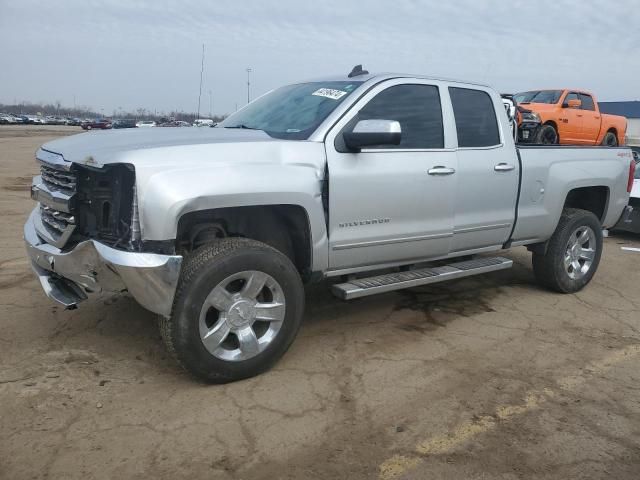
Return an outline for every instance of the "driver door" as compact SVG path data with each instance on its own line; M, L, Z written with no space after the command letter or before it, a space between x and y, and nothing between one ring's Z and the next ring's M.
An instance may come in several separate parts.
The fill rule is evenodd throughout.
M444 132L454 129L450 110L441 106L449 103L448 92L432 81L402 79L383 82L364 95L330 131L325 142L329 174L329 264L331 270L352 269L377 265L407 263L411 261L444 256L449 253L453 231L453 219L457 161L455 150L449 144ZM358 152L350 151L345 147L343 133L352 131L358 120L397 120L402 128L400 145L382 145L364 148Z

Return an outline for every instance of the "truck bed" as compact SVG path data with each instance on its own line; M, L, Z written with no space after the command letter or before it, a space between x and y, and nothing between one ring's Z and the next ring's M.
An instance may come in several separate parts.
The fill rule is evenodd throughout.
M629 171L629 164L632 158L631 150L626 147L543 145L517 145L516 149L520 165L520 185L518 201L516 209L516 222L512 238L513 245L530 243L547 240L552 234L560 216L569 192L575 189L597 186L606 198L605 206L600 219L604 228L609 228L616 223L628 201L626 189Z

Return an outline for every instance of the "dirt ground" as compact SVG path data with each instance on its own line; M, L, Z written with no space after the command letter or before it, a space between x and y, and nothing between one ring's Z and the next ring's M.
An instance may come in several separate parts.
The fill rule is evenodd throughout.
M74 311L64 311L45 298L26 261L22 241L22 225L33 204L28 193L31 176L37 171L33 153L42 142L80 129L60 127L0 127L0 210L2 214L0 261L0 479L382 479L640 479L640 253L620 250L622 245L640 247L640 236L609 236L598 274L588 288L576 295L559 295L542 290L534 283L528 253L522 248L508 253L516 267L495 274L344 303L330 295L325 284L309 288L306 320L293 347L273 370L257 378L222 386L202 386L187 375L168 357L160 340L155 318L126 296L95 297Z

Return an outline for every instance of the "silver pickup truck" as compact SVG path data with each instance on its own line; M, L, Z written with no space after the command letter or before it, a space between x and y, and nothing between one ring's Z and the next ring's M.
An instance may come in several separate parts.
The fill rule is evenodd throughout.
M348 75L283 86L260 97L214 128L165 128L85 133L46 143L36 154L42 174L34 178L30 196L38 203L23 228L28 256L47 296L71 309L93 292L128 292L145 308L160 315L161 332L170 351L187 370L207 382L224 382L256 375L274 364L285 353L300 327L304 310L304 284L332 277L331 290L344 300L508 268L512 261L489 253L525 244L532 253L534 274L543 285L560 292L577 292L589 282L596 271L602 251L602 229L614 225L626 206L633 170L632 153L627 148L515 146L508 117L499 94L487 86L420 76L395 74L371 75L357 68Z

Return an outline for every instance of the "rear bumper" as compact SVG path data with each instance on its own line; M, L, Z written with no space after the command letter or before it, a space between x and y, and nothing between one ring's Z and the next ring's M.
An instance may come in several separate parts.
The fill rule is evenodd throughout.
M626 231L640 234L640 210L631 206L627 206L624 210L622 216L612 229L617 230Z
M24 227L24 238L27 252L33 269L39 280L46 295L67 308L73 308L87 298L87 293L100 292L119 292L126 290L144 307L153 312L166 316L170 315L182 261L182 256L135 252L128 252L114 249L94 240L87 240L76 245L72 250L63 251L45 242L37 235L35 227L39 214L37 207L31 214Z

